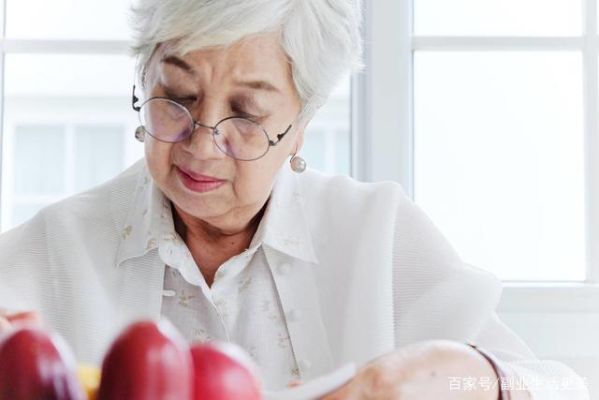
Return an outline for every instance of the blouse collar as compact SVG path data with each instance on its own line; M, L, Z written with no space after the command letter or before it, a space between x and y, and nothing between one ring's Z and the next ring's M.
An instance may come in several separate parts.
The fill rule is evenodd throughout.
M304 208L304 198L302 194L302 181L300 176L292 172L287 166L283 165L277 175L265 210L249 248L254 249L261 245L265 245L291 257L318 264ZM133 200L128 207L127 217L121 231L116 260L118 266L128 259L142 256L159 246L160 241L166 235L176 236L171 211L171 202L154 183L144 160L133 195Z

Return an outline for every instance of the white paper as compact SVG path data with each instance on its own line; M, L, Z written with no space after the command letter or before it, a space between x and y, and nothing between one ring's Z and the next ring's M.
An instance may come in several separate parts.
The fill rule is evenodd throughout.
M295 387L276 391L263 391L263 400L316 400L342 386L354 377L356 373L356 367L354 363L348 363L330 373L307 382Z

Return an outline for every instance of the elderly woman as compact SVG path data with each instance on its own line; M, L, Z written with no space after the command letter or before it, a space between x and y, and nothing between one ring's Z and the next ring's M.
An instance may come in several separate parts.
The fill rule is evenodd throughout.
M499 320L494 310L501 295L501 283L490 274L463 262L425 214L407 197L397 182L361 183L346 177L329 177L307 168L300 155L306 126L345 70L360 65L360 7L349 0L141 0L133 11L137 34L133 49L138 59L139 83L131 102L142 123L134 134L145 145L145 158L103 185L45 208L28 222L0 236L0 305L7 310L34 310L69 341L81 361L98 363L109 342L124 325L139 317L168 318L190 341L215 339L235 342L245 348L260 367L266 388L281 388L293 381L308 381L352 360L361 367L355 377L326 399L449 399L588 398L583 384L561 390L542 385L555 378L580 381L566 365L537 360L525 344ZM497 385L498 377L521 378L504 385ZM3 325L11 318L5 311Z

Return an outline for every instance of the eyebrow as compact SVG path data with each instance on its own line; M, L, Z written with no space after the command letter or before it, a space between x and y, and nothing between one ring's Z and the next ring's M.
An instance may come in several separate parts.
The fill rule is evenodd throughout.
M256 80L252 81L235 81L235 84L239 86L247 87L252 89L269 91L274 92L280 92L280 90L267 81L261 80Z
M280 92L280 90L276 87L270 83L264 80L254 80L250 81L235 81L234 83L238 86L246 87L252 89L259 90L263 90L273 92ZM182 59L176 56L172 55L168 55L161 59L161 62L179 67L186 72L192 75L196 75L196 71L186 62Z
M170 64L178 67L182 69L188 73L192 75L196 75L196 73L194 69L186 62L180 58L172 55L162 57L161 62L163 63Z

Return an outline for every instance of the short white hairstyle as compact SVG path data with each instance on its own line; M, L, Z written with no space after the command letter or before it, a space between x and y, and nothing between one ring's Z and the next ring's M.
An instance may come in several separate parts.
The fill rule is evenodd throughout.
M303 107L299 120L305 123L326 100L343 75L362 68L361 11L361 0L138 0L131 10L131 20L134 32L131 53L137 60L137 74L143 85L150 58L160 43L173 41L175 53L182 55L193 50L217 46L228 46L246 36L270 32L280 32L282 47L290 61L292 77Z

